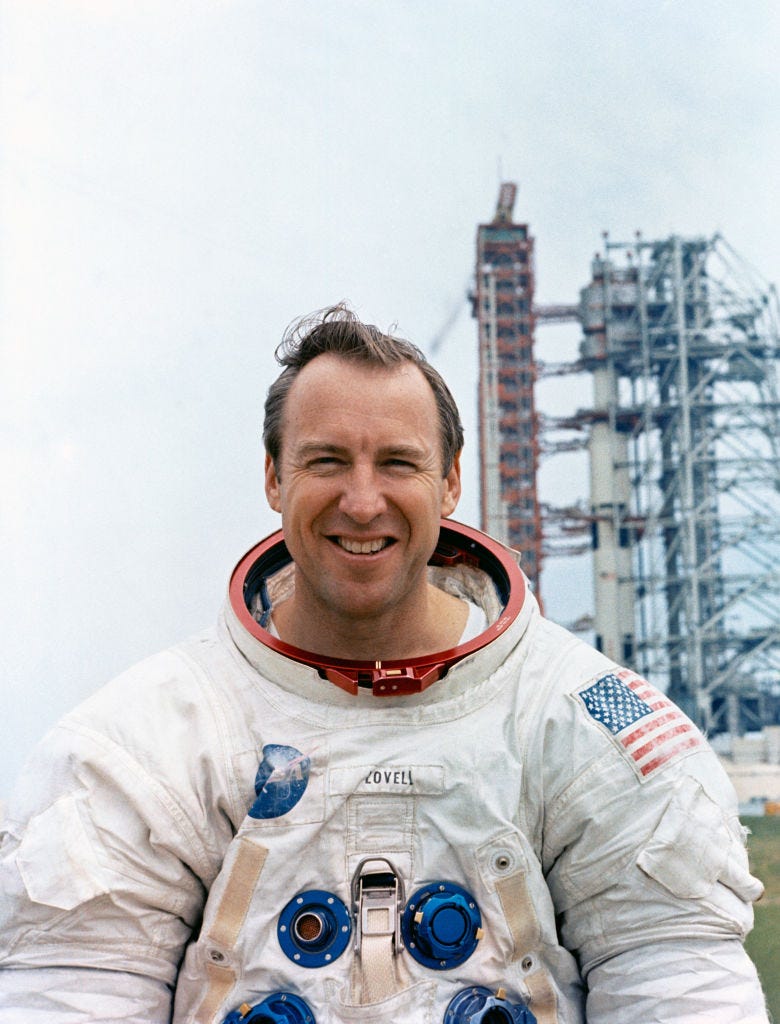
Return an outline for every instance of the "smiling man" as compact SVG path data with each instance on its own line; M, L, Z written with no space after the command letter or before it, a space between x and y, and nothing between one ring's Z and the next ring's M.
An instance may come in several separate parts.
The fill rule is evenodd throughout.
M469 615L465 603L427 582L427 565L438 540L440 518L453 513L460 494L459 454L445 455L434 393L419 368L407 360L389 365L358 362L327 352L305 366L291 386L284 405L281 451L266 457L266 491L271 507L282 514L285 538L296 568L294 594L274 611L273 621L281 637L301 647L327 655L361 659L409 657L456 646Z
M34 753L6 822L0 870L0 1023L44 1024L121 1021L202 1024L631 1024L640 1022L766 1024L763 996L743 944L762 885L749 872L734 794L712 751L691 721L646 681L543 618L513 554L484 534L449 519L460 497L462 430L452 394L415 346L360 322L349 309L340 305L296 324L277 352L283 370L269 391L265 410L266 494L283 527L246 554L235 567L219 626L131 669L65 718Z

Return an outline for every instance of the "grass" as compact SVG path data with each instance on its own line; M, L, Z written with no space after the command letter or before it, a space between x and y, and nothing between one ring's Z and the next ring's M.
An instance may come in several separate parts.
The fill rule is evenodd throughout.
M765 894L755 908L755 927L748 937L746 945L748 953L756 964L767 999L767 1003L773 1020L780 1022L780 816L746 817L743 822L751 831L748 841L748 849L752 873L759 877L765 885Z

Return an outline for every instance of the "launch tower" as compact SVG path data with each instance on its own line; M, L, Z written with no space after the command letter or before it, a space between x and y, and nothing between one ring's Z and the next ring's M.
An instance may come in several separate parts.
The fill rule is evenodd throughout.
M523 568L537 593L541 566L542 534L537 475L539 453L538 422L534 400L535 367L534 356L534 241L525 225L512 221L517 187L512 183L502 184L493 222L478 226L475 286L472 300L479 331L479 395L481 528L521 552Z

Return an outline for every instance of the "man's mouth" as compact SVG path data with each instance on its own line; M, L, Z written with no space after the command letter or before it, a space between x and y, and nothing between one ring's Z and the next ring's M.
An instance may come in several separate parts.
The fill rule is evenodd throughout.
M386 537L360 541L339 536L332 538L338 545L349 553L362 555L375 554L394 543L393 539Z

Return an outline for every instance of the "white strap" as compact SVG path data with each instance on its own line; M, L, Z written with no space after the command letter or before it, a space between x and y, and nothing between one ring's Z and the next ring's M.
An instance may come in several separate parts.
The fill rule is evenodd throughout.
M397 992L399 980L396 975L395 962L397 958L393 955L392 936L382 935L364 935L362 941L360 955L362 977L361 982L361 1005L378 1002Z

